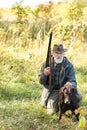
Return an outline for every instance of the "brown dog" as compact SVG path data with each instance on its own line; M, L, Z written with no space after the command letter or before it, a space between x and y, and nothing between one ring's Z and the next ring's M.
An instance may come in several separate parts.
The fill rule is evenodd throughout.
M78 121L79 119L79 114L75 114L74 110L75 112L75 108L76 110L78 108L77 95L76 97L77 91L77 89L71 86L67 85L66 85L60 89L59 94L59 120L61 120L62 116L62 114L66 112L67 110L71 110L72 111L72 115L73 113Z

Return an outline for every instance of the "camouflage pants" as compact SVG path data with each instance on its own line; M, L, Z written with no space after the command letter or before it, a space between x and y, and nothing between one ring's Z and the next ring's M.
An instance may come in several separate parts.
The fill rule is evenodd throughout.
M48 89L44 88L42 93L41 100L42 107L48 108L47 109L47 113L49 114L53 114L57 112L58 110L58 96L59 90L53 90L51 93ZM78 103L82 98L82 96L79 92L77 95L78 99Z

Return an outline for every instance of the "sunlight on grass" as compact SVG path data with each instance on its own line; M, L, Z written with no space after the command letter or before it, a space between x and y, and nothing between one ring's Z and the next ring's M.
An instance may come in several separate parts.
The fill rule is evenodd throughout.
M40 49L39 53L37 49L33 49L29 50L25 51L25 49L19 47L18 49L13 47L10 48L10 52L8 47L4 46L1 46L1 54L0 59L1 57L0 82L0 129L3 130L10 130L8 129L15 130L65 130L73 130L77 128L78 124L75 120L70 113L63 115L63 121L60 125L58 122L58 113L52 116L51 116L46 113L46 109L43 109L40 102L41 94L43 86L39 84L38 80L38 76L40 69L42 63L46 57L46 49L47 43L45 43L41 51ZM68 57L72 62L73 63L75 68L78 87L79 92L83 95L83 98L80 104L79 110L81 115L85 117L87 116L87 88L87 67L84 54L87 52L83 52L83 54L80 54L80 59L79 57L79 53L78 55L73 51ZM28 56L28 51L29 51L29 55Z

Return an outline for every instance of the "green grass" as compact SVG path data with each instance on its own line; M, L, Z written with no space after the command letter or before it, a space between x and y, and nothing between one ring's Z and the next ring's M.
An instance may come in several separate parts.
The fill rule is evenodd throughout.
M11 82L6 86L2 86L0 89L0 125L0 129L3 130L10 130L8 129L15 130L64 130L62 129L68 130L72 129L71 130L75 129L76 130L77 126L78 126L78 122L75 122L71 116L69 117L64 116L65 120L65 122L60 124L58 124L58 115L50 116L46 113L46 110L42 108L40 103L40 99L42 88L42 87L38 82L34 83L35 82L30 82L26 84L27 83L22 83L15 81L17 82ZM81 86L79 90L82 91L84 97L80 105L82 105L79 107L82 107L84 111L84 105L86 109L87 104L87 100L86 91L87 85L85 82L85 84ZM78 73L78 80L80 80L80 76ZM82 89L85 88L84 90ZM84 116L86 116L85 114Z
M33 58L32 56L29 60L28 60L17 58L17 52L12 51L11 54L7 50L1 48L1 52L0 59L1 62L0 67L0 130L80 130L78 127L78 122L76 122L72 116L68 114L68 118L66 115L63 116L64 122L59 124L58 121L58 114L51 116L46 113L46 109L41 108L40 100L42 89L43 88L38 82L38 78L39 70L43 60L39 55L35 53ZM78 84L78 88L79 92L81 92L83 96L83 98L80 104L80 109L81 114L85 117L87 117L87 68L86 63L84 68L82 65L79 60L79 66L75 63L76 76ZM20 55L21 55L26 52L25 51L21 53L21 49L20 51ZM87 130L87 126L86 128L82 129L81 130Z

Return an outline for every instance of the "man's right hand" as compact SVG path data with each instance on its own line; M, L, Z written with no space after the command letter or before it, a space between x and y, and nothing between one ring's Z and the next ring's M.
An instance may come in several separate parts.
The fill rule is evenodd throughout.
M51 72L50 71L50 67L46 67L44 70L44 75L48 76L48 74L49 76Z

